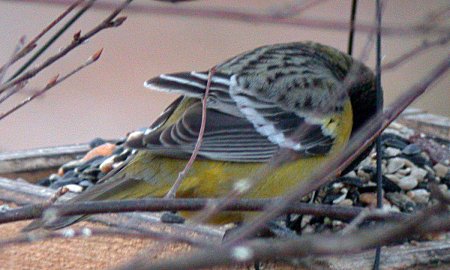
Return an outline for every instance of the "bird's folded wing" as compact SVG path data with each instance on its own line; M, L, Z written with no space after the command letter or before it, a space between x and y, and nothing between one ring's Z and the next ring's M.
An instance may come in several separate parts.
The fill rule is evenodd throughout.
M334 139L334 134L328 134L321 122L311 122L306 117L285 108L279 104L268 99L263 99L250 95L246 95L237 90L240 86L233 82L233 76L220 73L215 73L211 80L211 86L208 98L207 120L199 155L204 158L215 160L243 162L263 162L269 160L279 148L289 148L305 156L325 154L331 149ZM159 128L155 128L145 134L143 141L143 146L151 151L163 155L181 158L187 158L191 155L197 140L201 124L202 108L200 98L203 97L208 77L207 72L191 72L162 75L146 82L145 86L155 90L178 93L198 100L188 107L173 124ZM163 120L168 119L171 115L164 115ZM169 108L167 112L174 110ZM229 90L234 87L234 91Z

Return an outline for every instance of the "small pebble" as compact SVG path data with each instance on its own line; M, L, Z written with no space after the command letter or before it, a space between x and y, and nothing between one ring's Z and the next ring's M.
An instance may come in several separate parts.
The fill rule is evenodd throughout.
M411 170L410 176L412 176L416 177L419 182L424 180L425 176L429 173L426 170L416 167Z
M341 201L337 204L339 205L344 206L351 206L353 205L353 201L349 199L345 199Z
M392 193L386 193L386 198L394 205L395 205L400 208L400 210L407 212L413 212L417 204L413 201L406 195L402 193L398 192L394 192Z
M371 175L367 173L361 169L358 169L357 173L356 173L359 178L365 182L369 182L371 179Z
M177 214L170 212L164 212L161 216L160 218L161 222L165 223L174 224L180 224L185 222L185 219L181 216Z
M55 181L59 181L57 180L62 179L60 178L62 177L57 174L52 174L49 176L49 180L53 182Z
M382 179L382 186L384 191L389 192L400 192L401 190L401 188L397 185L395 181L392 180L386 176L383 176ZM392 175L395 177L398 177L394 175ZM397 181L401 180L397 178L399 180Z
M345 200L346 196L347 196L348 190L346 188L342 188L341 191L342 196L341 194L341 196L333 200L333 204L337 204L344 200Z
M416 144L410 144L406 146L406 147L402 149L402 152L406 155L413 155L418 154L423 150Z
M391 174L396 172L405 166L405 160L402 158L393 158L388 161L387 169L387 173L389 173Z
M417 203L424 204L428 202L430 197L430 193L427 190L423 189L417 189L415 190L411 190L407 192L407 196Z
M104 161L99 167L99 168L102 173L107 173L113 169L113 167L115 155L113 155L111 156L105 160Z
M439 184L441 185L438 185L438 188L444 193L448 192L448 188L447 185L443 184Z
M2 212L6 212L12 209L9 205L5 204L1 204L0 207L0 213Z
M408 144L408 141L403 138L402 137L392 133L384 133L381 135L381 139L382 143L383 144L388 147L392 147L394 148L401 149L405 148Z
M377 204L377 194L375 193L364 193L360 195L360 202L364 204L362 205L367 205L375 207ZM391 205L384 197L383 199L383 205Z
M83 164L85 162L82 160L74 160L66 163L62 166L60 168L58 171L58 175L63 176L67 171L72 170L73 170Z
M411 168L407 168L409 167L402 169L398 170L395 174L400 176L401 177L405 176L411 173Z
M87 188L94 185L91 181L87 180L84 180L78 183L78 185L82 187Z
M416 165L416 166L423 167L426 165L431 166L433 166L431 161L420 154L415 154L417 155L401 155L404 157L408 159Z
M65 185L64 188L66 188L71 192L75 193L79 193L83 191L83 187L79 186L81 185L72 184L68 184L70 185Z
M82 161L87 161L95 157L100 156L108 156L112 154L116 147L116 145L111 143L105 143L89 151L82 159Z
M72 184L76 184L82 180L76 177L71 177L69 178L64 178L51 184L50 187L51 188L56 189L60 187Z
M92 149L104 144L107 143L106 140L105 140L101 138L96 138L92 140L89 143L90 148Z
M112 167L113 169L117 168L123 165L124 163L124 161L119 162L115 163L112 165Z
M403 152L402 151L396 148L391 147L387 147L385 150L385 156L388 157L394 157L399 155Z
M416 176L408 176L401 178L399 182L395 184L397 184L402 190L410 190L416 187L417 186L419 181L418 180Z
M437 163L433 168L437 176L441 178L445 177L446 175L449 171L449 167L446 166L440 163Z

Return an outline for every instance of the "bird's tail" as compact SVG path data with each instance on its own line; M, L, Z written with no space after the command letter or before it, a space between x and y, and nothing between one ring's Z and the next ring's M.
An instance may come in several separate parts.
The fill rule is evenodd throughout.
M134 167L141 168L145 166L134 166L140 162L151 162L155 160L153 155L146 153L139 154L139 158L135 157L126 165L112 171L96 184L77 196L63 203L66 204L88 201L105 200L133 198L140 198L149 196L156 197L160 197L169 189L159 187L158 191L154 186L145 183L143 175L147 172L133 170ZM65 216L53 216L44 214L42 218L34 221L22 229L23 233L40 228L55 230L63 228L73 224L87 217L87 215Z

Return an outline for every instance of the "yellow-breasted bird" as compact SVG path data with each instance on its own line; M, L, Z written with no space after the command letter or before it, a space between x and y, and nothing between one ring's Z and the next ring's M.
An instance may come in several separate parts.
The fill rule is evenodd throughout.
M177 197L219 197L228 194L239 180L249 177L257 171L281 149L287 149L294 153L296 158L269 172L245 194L243 198L268 198L282 195L323 165L332 155L343 148L352 134L376 113L374 76L371 70L347 54L331 47L311 42L295 42L260 47L232 58L216 66L216 71L212 77L207 103L207 118L203 141L196 160L178 190ZM180 94L181 96L172 103L145 133L131 139L127 144L141 149L124 167L70 201L73 202L91 200L124 199L151 197L164 197L191 155L197 140L201 123L202 109L201 99L204 95L209 72L183 72L156 77L145 82L145 87L155 90ZM56 229L69 225L79 220L83 216L63 217L46 224L36 221L28 226L26 230L42 227ZM229 214L223 213L212 218L212 222L220 223L241 221L247 218L245 214Z

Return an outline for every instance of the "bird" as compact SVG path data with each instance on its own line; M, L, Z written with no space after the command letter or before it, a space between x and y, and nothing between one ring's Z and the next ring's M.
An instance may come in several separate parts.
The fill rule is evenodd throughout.
M96 200L130 199L165 196L190 158L197 142L202 121L202 99L206 98L206 119L202 142L196 159L176 192L176 198L216 198L225 196L261 170L272 160L279 158L286 161L268 172L243 194L242 198L272 198L282 195L310 176L344 148L351 137L372 117L377 113L374 73L366 65L347 54L333 47L310 41L267 45L242 53L215 66L214 72L181 72L161 75L146 81L143 85L149 89L181 95L144 131L128 138L127 147L138 149L134 156L95 185L66 203ZM23 230L28 231L38 228L57 229L68 226L86 217L80 216L59 217L51 221L35 220ZM244 222L249 219L250 214L235 212L223 212L209 218L208 223L219 224L234 222ZM208 96L204 97L208 79L210 83ZM357 160L362 160L368 153L367 149Z

